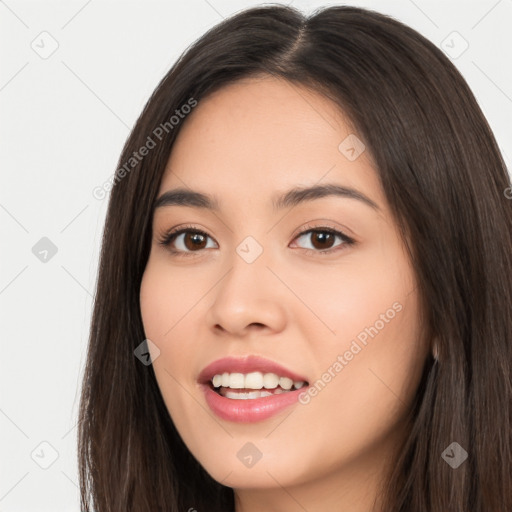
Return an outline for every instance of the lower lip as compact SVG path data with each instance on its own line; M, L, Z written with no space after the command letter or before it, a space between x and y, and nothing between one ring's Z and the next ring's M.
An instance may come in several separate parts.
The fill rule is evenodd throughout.
M201 384L207 403L212 411L219 417L225 420L242 423L249 423L261 421L271 417L297 402L299 395L305 388L260 398L252 399L232 399L221 396L206 384Z

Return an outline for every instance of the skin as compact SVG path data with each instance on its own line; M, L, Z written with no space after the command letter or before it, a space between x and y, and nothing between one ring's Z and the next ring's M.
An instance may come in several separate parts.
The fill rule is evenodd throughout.
M336 105L315 92L269 76L234 82L202 100L183 123L162 180L159 194L180 186L217 196L221 212L174 205L156 209L153 221L153 244L141 285L140 302L145 334L161 351L153 362L156 378L171 417L188 448L213 478L235 490L237 512L337 510L355 512L378 510L378 485L389 470L389 461L405 435L404 418L416 392L428 348L423 334L415 273L390 212L368 149L352 162L337 147L353 130ZM230 422L213 415L196 380L201 370L212 361L229 355L240 356L249 354L270 358L315 383L330 368L334 376L307 404L295 404L267 420L250 424ZM377 204L378 210L354 198L328 196L274 212L269 198L295 187L328 183L354 187ZM332 366L366 327L372 326L397 302L402 307L367 343L338 373ZM209 234L199 250L179 236L172 246L182 255L176 255L157 241L171 228L190 225ZM315 234L298 235L301 231L328 226L353 237L355 245L345 245L341 238L315 245ZM250 235L264 250L250 265L235 250ZM245 467L236 454L247 442L253 443L263 455L253 467Z

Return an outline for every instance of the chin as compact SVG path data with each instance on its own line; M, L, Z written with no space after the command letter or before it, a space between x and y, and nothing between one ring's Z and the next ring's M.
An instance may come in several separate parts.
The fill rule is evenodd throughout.
M277 448L272 450L270 446L266 448L261 447L262 454L258 457L255 445L263 445L257 439L253 445L251 441L242 441L235 438L231 440L233 444L233 449L222 449L223 454L209 452L196 455L196 458L205 470L214 480L223 485L234 488L240 489L285 487L297 485L306 482L314 464L307 463L304 457L299 457L298 449L288 454L288 458Z

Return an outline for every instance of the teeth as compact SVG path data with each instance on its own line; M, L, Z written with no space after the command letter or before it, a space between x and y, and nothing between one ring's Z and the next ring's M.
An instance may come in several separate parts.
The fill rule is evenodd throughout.
M263 386L267 389L272 389L276 388L279 384L279 378L276 374L272 373L268 373L263 376Z
M244 388L245 386L245 379L244 374L240 373L231 373L233 374L229 374L229 387L232 389L237 389Z
M237 373L226 373L215 375L212 379L213 388L248 389L258 390L265 389L275 389L275 394L293 389L299 389L305 385L305 381L294 381L287 377L279 377L277 374L271 373L252 372L247 374ZM247 395L252 393L237 393L237 399L242 395ZM268 396L267 394L262 396Z
M252 399L264 397L273 395L271 392L265 391L253 391L245 393L235 392L226 391L223 395L227 398L243 400L246 399Z
M279 383L280 387L286 390L290 390L292 388L293 384L293 380L289 378L285 377L281 377L279 380Z
M263 386L263 377L262 373L258 372L254 372L247 374L245 377L245 385L241 386L246 388L253 389L257 390L262 388Z

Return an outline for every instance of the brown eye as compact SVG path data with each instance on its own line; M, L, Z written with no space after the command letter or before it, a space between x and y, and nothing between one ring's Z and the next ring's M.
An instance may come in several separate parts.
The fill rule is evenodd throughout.
M354 240L341 232L330 228L317 228L315 229L310 229L299 234L296 238L297 241L302 238L309 241L309 246L301 247L313 253L329 253L337 251L339 246L341 250L343 246L354 245ZM341 240L336 244L336 239Z
M208 245L208 239L212 240L210 236L200 230L184 228L177 231L169 233L159 243L166 246L174 253L183 253L185 254L195 252L199 252L204 249L212 247L212 245Z
M185 247L189 250L201 249L204 248L206 241L206 236L200 233L196 232L186 232L184 234L183 243Z
M334 241L335 237L332 233L326 232L311 232L312 238L311 236L312 244L315 248L320 250L327 249L331 248Z

